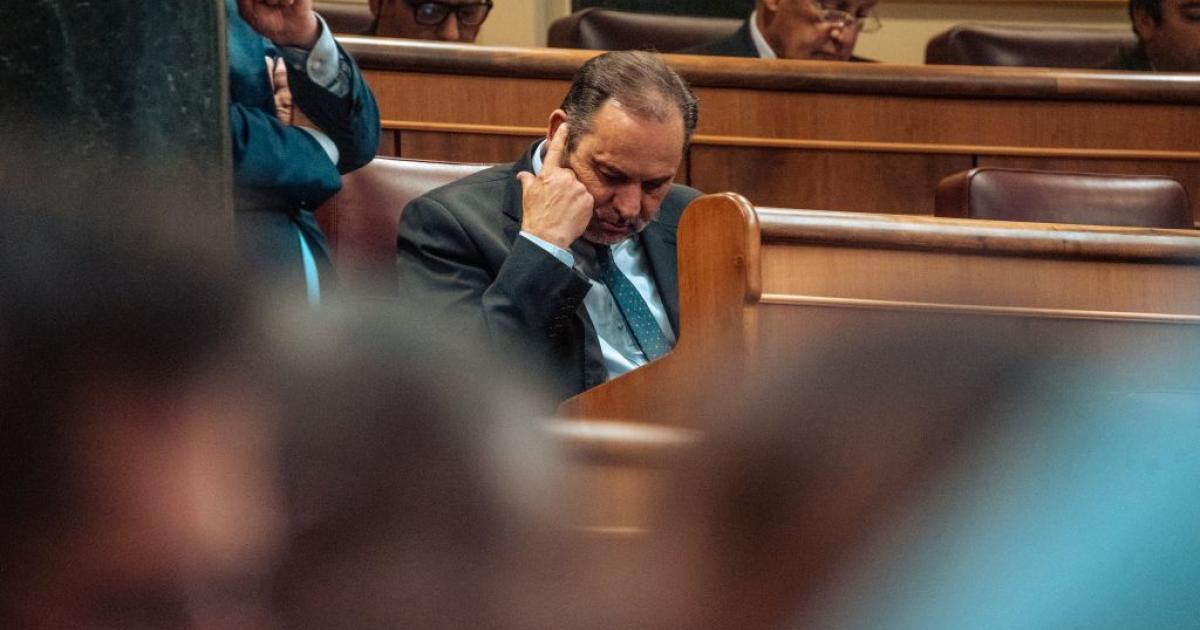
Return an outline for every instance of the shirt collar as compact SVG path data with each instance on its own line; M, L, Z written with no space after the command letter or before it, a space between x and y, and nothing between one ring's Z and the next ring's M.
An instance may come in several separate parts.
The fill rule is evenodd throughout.
M540 175L543 163L542 154L542 150L545 145L546 140L543 139L534 147L532 157L532 163L533 173L535 176Z
M750 35L760 58L769 59L778 59L777 55L766 40L759 28L757 22L757 12L756 9L749 18Z

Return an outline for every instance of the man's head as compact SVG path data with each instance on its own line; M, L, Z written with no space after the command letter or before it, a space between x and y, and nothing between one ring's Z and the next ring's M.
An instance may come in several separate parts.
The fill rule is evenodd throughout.
M489 14L493 4L492 0L369 0L369 7L376 20L371 32L378 36L470 43L475 41L480 27Z
M1154 69L1160 71L1200 72L1200 0L1130 0L1129 12L1133 28L1148 59Z
M685 82L655 54L641 51L624 51L604 54L589 60L578 71L562 104L550 117L549 134L551 138L562 123L570 123L565 164L573 171L594 199L593 217L584 235L587 240L602 244L615 244L639 231L655 218L677 172L688 142L698 120L697 101Z
M251 292L237 282L227 258L152 218L143 221L137 208L123 207L99 220L70 207L29 217L27 204L17 200L0 230L0 296L0 494L0 556L5 559L0 582L0 626L28 628L193 627L205 619L223 618L222 627L260 627L251 621L266 613L266 601L254 594L270 566L281 524L276 498L274 455L277 397L269 380L274 365L259 346L267 331Z
M850 59L860 32L878 27L878 22L872 12L878 0L758 0L756 7L758 28L770 46L780 58L846 61Z

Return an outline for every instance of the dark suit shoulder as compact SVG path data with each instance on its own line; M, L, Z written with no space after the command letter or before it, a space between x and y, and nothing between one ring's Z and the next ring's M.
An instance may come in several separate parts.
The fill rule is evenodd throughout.
M684 54L754 58L760 57L751 35L749 22L747 19L735 33L728 37L677 51Z
M465 201L471 201L483 198L490 200L491 204L499 203L503 198L500 193L507 188L515 175L514 164L504 164L487 168L431 190L420 197L430 199L448 207L463 206Z
M683 212L690 202L704 193L700 191L684 185L674 184L664 199L657 221L665 226L676 227Z

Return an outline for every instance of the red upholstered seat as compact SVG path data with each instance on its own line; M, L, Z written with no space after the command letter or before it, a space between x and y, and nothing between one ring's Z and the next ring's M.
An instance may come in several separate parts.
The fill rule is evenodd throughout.
M927 45L925 64L1081 68L1095 68L1112 61L1120 50L1134 48L1137 39L1129 28L1043 27L1019 25L985 25L964 24L955 26L931 39Z
M343 177L343 189L317 210L317 218L328 239L334 266L345 291L354 294L391 295L396 292L396 242L399 219L404 208L411 200L429 191L487 167L483 164L467 164L378 157L368 165Z
M671 52L725 38L733 34L741 26L741 21L736 19L647 14L588 8L556 20L551 24L548 34L548 47L600 50L627 50L652 49L662 52Z
M977 168L949 175L937 185L934 213L938 216L999 220L1190 229L1194 226L1188 194L1179 181L1168 177L1079 173L993 168Z

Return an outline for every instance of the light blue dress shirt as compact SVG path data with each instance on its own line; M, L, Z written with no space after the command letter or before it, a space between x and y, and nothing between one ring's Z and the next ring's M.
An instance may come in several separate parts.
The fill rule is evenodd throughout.
M568 267L577 268L587 276L591 287L584 299L584 305L597 333L608 377L612 379L648 362L607 286L591 278L594 274L576 264L575 254L522 230L519 234L547 251ZM631 282L645 301L667 339L674 345L676 338L639 239L629 238L610 248L617 267ZM542 150L546 144L544 140L533 151L533 169L535 175L540 174L542 166Z

